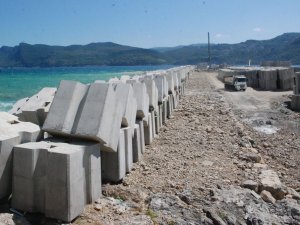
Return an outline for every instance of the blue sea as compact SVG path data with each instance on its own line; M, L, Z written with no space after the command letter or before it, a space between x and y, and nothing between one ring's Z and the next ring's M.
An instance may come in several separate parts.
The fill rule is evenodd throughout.
M163 66L109 66L71 67L47 68L18 68L4 69L0 68L0 111L8 111L16 101L22 98L29 97L36 93L44 87L58 87L60 80L72 80L79 81L83 83L89 83L98 80L107 80L113 77L119 77L123 75L133 75L145 71L150 71L162 69L167 69L174 66L165 65Z

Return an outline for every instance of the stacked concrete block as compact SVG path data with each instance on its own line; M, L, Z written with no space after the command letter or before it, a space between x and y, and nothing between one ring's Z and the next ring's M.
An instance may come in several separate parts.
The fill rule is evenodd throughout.
M293 89L294 81L294 76L295 76L293 68L279 68L277 69L278 75L277 88L283 90L289 90Z
M276 90L277 88L277 71L274 69L263 69L259 70L259 88L265 90Z
M12 173L12 151L14 146L23 143L40 140L41 136L41 132L39 126L32 123L19 121L17 117L5 112L0 112L0 199L1 199L7 196L11 193Z
M158 75L154 77L154 79L156 86L158 90L158 100L159 104L163 104L161 103L167 98L168 94L168 85L167 80L165 75Z
M145 83L147 91L149 98L149 110L151 111L153 110L158 111L158 90L156 86L155 81L151 78L153 77L144 77L146 78L142 78L139 80L143 83Z
M152 137L155 138L157 137L156 129L157 131L155 120L155 111L151 111L153 112L150 112L151 116L152 132Z
M133 165L133 142L132 144L134 133L134 124L133 127L129 127L123 128L122 129L124 133L125 147L125 157L126 171L128 174L131 170Z
M116 85L115 90L118 101L122 104L122 124L120 124L124 127L129 127L133 128L135 122L137 110L137 103L136 98L134 94L132 86L130 84L120 83Z
M49 139L50 140L39 142L35 142L17 145L14 149L13 184L12 207L19 210L27 212L37 212L44 213L46 217L59 219L68 222L72 220L82 213L85 205L94 201L100 197L101 193L101 177L100 170L101 166L100 153L100 145L93 142L81 142L63 143L63 140Z
M43 130L55 136L65 136L81 138L100 142L104 146L103 150L115 152L116 153L119 139L119 131L122 119L122 107L116 97L116 93L112 84L102 83L93 83L90 85L86 85L73 81L62 81L58 89L50 109L46 120L43 126Z
M137 119L141 119L148 123L148 119L149 105L149 95L148 95L146 86L144 83L140 83L136 82L138 83L133 83L132 85L137 101L137 112L136 117Z
M137 162L141 160L142 156L142 152L141 139L140 125L139 124L135 124L134 129L134 135L132 141L133 149L132 147L133 157L133 162Z
M153 121L152 123L153 117L151 116L154 115L154 110L153 112L152 110L153 114L150 111L148 114L149 121L148 125L145 125L144 128L144 133L145 145L150 145L152 142L154 137L153 134L153 129L155 129L155 127L153 127Z
M45 120L50 107L57 89L48 87L44 88L36 94L29 98L23 99L17 102L10 112L11 113L19 117L19 120L27 122L31 122L40 126L42 126Z
M174 77L170 72L166 74L167 81L168 85L168 94L173 94L174 92L174 85L175 87L174 82Z
M121 82L118 78L114 77L116 78L112 78L108 80L108 83L121 83Z
M142 120L138 120L135 122L139 125L140 141L140 145L141 153L143 154L145 151L145 142L144 127L144 122ZM147 116L148 118L148 115Z
M107 181L117 182L121 180L125 177L126 173L126 158L125 139L124 130L120 129L122 130L119 130L119 141L118 145L117 152L109 152L103 151L102 154L102 170L101 168L102 174L102 178Z

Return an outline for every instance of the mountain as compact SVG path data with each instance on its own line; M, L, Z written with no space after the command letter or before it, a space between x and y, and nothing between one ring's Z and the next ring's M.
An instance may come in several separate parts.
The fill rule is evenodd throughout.
M187 64L197 64L201 62L207 62L208 57L207 44L194 44L185 46L167 47L162 47L147 49L121 45L109 42L103 43L93 43L85 45L53 46L39 44L33 45L22 43L14 47L10 47L4 46L0 48L0 67L41 67L64 66L108 65L149 65L172 64L176 65ZM249 40L235 44L211 44L211 55L212 63L221 64L221 63L234 64L247 64L250 58L253 64L259 64L263 61L277 60L290 61L294 64L300 64L300 33L286 33L272 39L260 41L256 40Z
M269 40L258 41L256 40L250 40L236 44L211 44L211 58L213 63L219 64L223 63L234 64L247 64L250 58L253 64L259 64L263 61L276 60L290 61L294 64L300 64L300 33L286 33L284 34ZM170 64L196 64L200 62L207 62L208 54L207 45L191 45L187 46L184 46L180 48L163 51Z
M166 64L167 62L163 55L156 51L115 44L116 43L107 42L103 43L93 43L86 45L73 45L64 47L62 46L37 45L33 45L22 43L14 47L7 47L5 46L0 48L0 67L15 67L19 66L28 67L41 67L64 66L74 66L97 65L149 65Z

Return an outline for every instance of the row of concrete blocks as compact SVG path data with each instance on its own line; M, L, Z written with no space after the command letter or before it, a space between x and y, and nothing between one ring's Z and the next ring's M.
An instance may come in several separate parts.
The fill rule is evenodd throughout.
M173 109L178 103L178 98L179 94L183 93L184 87L170 95L158 104L156 111L154 106L150 110L147 121L142 119L141 112L136 114L137 124L134 124L134 129L130 126L119 130L117 149L115 152L101 143L102 147L95 143L89 143L85 142L77 143L77 141L66 139L67 134L59 132L53 132L51 135L64 136L64 139L49 139L45 142L30 143L16 146L14 153L15 160L13 174L13 199L12 203L13 207L24 211L35 212L43 212L48 217L52 217L66 221L70 221L82 212L84 205L98 198L101 193L101 180L100 165L102 160L102 173L103 179L114 181L122 179L125 175L125 173L130 171L132 164L140 159L145 148L144 143L149 144L158 132L159 128L167 117L170 117ZM123 119L126 113L122 110L122 126L132 124L128 118ZM62 170L62 176L55 176ZM99 147L102 151L102 156L100 158ZM82 164L83 169L76 168ZM98 149L98 154L92 149ZM76 198L79 194L83 198ZM64 106L70 108L70 104ZM84 136L78 135L78 139ZM38 140L38 138L30 140L32 141ZM99 171L96 174L92 171ZM57 205L62 206L57 209ZM18 188L23 185L24 188ZM67 113L70 111L62 111Z

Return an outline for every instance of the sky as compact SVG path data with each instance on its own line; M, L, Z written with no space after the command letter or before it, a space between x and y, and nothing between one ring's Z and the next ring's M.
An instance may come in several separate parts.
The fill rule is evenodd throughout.
M300 0L0 0L0 46L14 46L20 43L57 45L86 44L93 42L114 42L120 44L146 48L185 45L200 43L207 43L207 32L210 32L211 42L216 43L239 43L250 39L261 40L270 39L287 32L300 32Z

